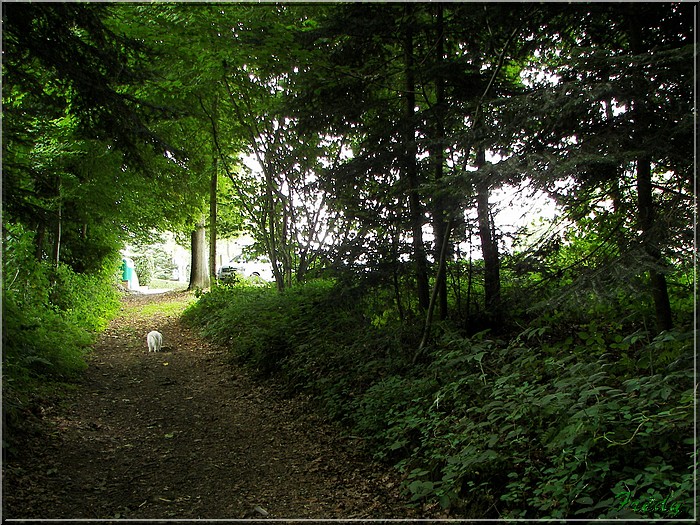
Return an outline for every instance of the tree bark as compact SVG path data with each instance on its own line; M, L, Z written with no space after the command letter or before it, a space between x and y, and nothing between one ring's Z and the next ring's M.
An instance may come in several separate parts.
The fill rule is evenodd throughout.
M655 206L653 201L651 159L649 155L642 153L637 158L636 168L637 182L637 194L639 213L639 225L642 232L641 238L644 249L650 260L649 276L650 286L655 308L656 326L658 331L671 329L673 325L671 308L666 279L660 269L665 265L658 241ZM642 25L638 12L631 5L628 18L629 28L630 50L635 56L647 52L641 29ZM637 142L643 149L645 130L645 125L653 118L644 106L644 99L639 85L640 92L639 99L634 101L633 108L635 119ZM639 77L644 74L640 70Z
M405 77L405 131L404 135L405 155L405 174L409 196L409 211L412 233L412 239L417 287L418 303L421 310L427 310L430 300L430 290L425 249L423 243L423 215L420 195L417 162L417 151L414 116L416 104L413 39L413 27L410 19L406 26L404 40ZM411 14L414 7L407 3L406 8L407 14Z
M38 224L36 235L34 240L35 248L35 257L38 261L42 261L44 256L44 241L45 237L46 227L45 223L43 221Z
M478 179L476 184L477 190L477 207L478 225L484 263L484 293L486 310L490 323L496 327L502 320L500 300L500 265L498 248L490 218L489 193L490 187L488 177L482 170L485 163L485 150L481 147L477 152Z
M449 222L445 227L443 243L441 241L442 250L438 256L438 266L435 284L431 294L429 307L427 311L425 322L421 339L418 349L411 363L415 364L423 351L430 336L431 329L436 300L439 292L439 288L441 280L441 276L445 273L446 259L446 249L449 244L448 240L451 228Z
M218 97L215 93L212 104L212 113L210 116L212 123L212 162L211 166L212 170L210 184L209 207L209 274L211 283L215 282L216 278L216 256L217 252L216 248L217 240L217 201L218 179L218 157L219 153L217 145ZM200 103L204 107L201 98Z
M282 292L285 287L285 282L284 265L280 265L280 257L278 253L278 239L275 221L275 216L276 208L273 188L274 182L269 169L266 165L262 164L264 174L266 183L265 200L264 206L266 210L267 222L268 228L265 227L265 221L263 221L261 226L265 233L266 245L278 291Z
M57 187L58 197L56 217L56 222L53 251L53 262L54 266L58 266L60 259L60 254L62 238L62 210L61 187L60 178L57 182Z
M658 331L670 330L673 326L672 313L665 275L658 270L665 264L656 237L655 213L653 200L651 174L651 162L648 156L642 155L637 159L637 184L639 215L639 221L644 249L650 260L651 266L649 272L650 286L655 308L656 324Z
M190 280L188 290L203 289L210 287L209 275L207 267L206 236L205 220L202 218L195 228L191 235L191 265Z
M210 282L215 282L216 276L216 260L217 252L216 248L217 238L217 200L218 178L218 157L214 150L212 160L212 172L210 186L209 219L209 270Z
M433 144L431 148L431 153L434 169L434 177L437 184L443 178L444 162L444 147L445 131L444 127L445 101L443 76L440 67L443 63L444 45L444 5L437 3L436 7L436 34L435 57L437 66L435 75L436 93L436 104L434 108L434 129ZM447 215L445 207L445 198L439 189L433 200L433 226L435 238L435 260L442 260L443 253L448 257L447 250L450 246L443 246L443 242L449 242L449 238L445 234L447 227ZM448 316L447 271L437 272L436 279L437 302L439 317L442 321Z

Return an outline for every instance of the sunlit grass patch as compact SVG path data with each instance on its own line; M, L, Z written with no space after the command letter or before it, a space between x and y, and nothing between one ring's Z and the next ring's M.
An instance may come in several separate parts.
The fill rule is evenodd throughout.
M124 310L121 312L120 317L125 317L146 318L154 316L179 317L189 305L197 300L193 294L178 294L167 300L163 300L146 304L129 305L125 305Z
M148 288L152 289L165 290L181 290L187 287L187 283L183 283L179 281L176 281L154 278L149 282Z

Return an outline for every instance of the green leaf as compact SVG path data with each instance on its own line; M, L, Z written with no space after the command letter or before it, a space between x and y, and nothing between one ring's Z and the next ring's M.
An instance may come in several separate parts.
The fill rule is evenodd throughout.
M413 482L408 485L409 490L411 491L413 495L411 499L414 501L420 499L429 495L434 492L434 483L430 481L422 481L418 480Z

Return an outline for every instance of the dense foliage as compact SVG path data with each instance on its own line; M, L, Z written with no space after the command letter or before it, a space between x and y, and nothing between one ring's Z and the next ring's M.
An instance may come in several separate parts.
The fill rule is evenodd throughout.
M175 108L156 104L143 89L152 71L144 45L120 30L108 7L97 3L3 4L2 236L3 252L3 406L9 434L39 391L50 389L52 382L76 378L85 365L84 356L96 333L104 328L118 306L117 272L124 243L148 239L153 228L175 227L187 221L199 193L197 177L175 160L184 153L167 142L164 123L174 118Z
M674 517L691 513L692 364L696 191L694 180L694 6L684 3L501 4L497 3L179 4L3 3L3 386L16 404L44 378L68 378L83 366L81 353L114 307L113 272L123 243L148 240L155 229L192 234L192 289L206 289L217 260L214 248L206 259L205 240L247 229L255 238L254 249L271 262L276 287L213 286L188 317L260 373L279 375L291 389L311 392L331 416L345 420L379 458L394 462L406 475L406 488L413 501L437 501L461 515L524 517ZM530 221L513 228L504 222L510 199L524 200ZM543 201L553 211L542 218L534 203ZM137 263L150 272L153 253Z
M33 234L20 226L4 224L2 323L3 413L5 418L4 445L12 444L15 428L26 416L26 412L35 406L33 399L42 397L51 391L55 384L77 379L86 366L84 358L94 340L94 334L104 329L107 322L119 309L119 295L114 284L120 260L106 260L100 269L89 273L78 273L65 263L55 265L49 262L35 260Z
M420 328L397 321L386 309L392 298L378 290L347 288L325 281L314 281L279 294L272 289L241 285L216 287L186 312L186 320L201 327L204 334L232 351L232 356L264 377L273 376L291 392L310 394L329 417L340 420L378 458L396 465L404 474L406 495L414 502L439 502L455 516L529 518L687 518L693 514L694 416L693 332L687 327L652 336L644 329L618 325L614 307L602 301L591 302L597 312L582 323L580 311L543 310L525 330L495 337L487 331L467 337L447 325L416 364Z

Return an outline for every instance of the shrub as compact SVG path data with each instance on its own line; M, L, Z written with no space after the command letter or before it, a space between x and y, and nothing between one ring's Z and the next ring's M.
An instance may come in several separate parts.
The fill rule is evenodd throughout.
M69 322L89 332L98 332L105 329L109 320L115 315L119 308L119 293L114 285L113 278L116 268L116 263L103 268L99 273L87 274L79 274L74 272L66 265L59 265L53 272L51 295L51 303L60 311Z
M156 269L154 260L150 255L144 254L139 255L133 255L132 258L138 278L140 286L148 286L153 278Z
M389 421L406 435L419 433L419 443L398 466L408 474L408 489L414 499L437 497L443 505L498 510L501 516L516 518L568 517L607 518L629 515L629 509L620 510L614 498L625 489L657 501L670 496L686 514L692 508L689 489L692 424L692 371L677 365L660 373L622 380L611 373L614 357L592 355L584 349L569 355L547 356L531 348L500 343L481 338L471 340L448 337L434 353L431 370L442 387L405 407ZM639 517L670 517L659 511Z
M13 428L19 421L18 415L38 390L51 387L52 382L75 380L86 365L84 357L94 339L94 333L105 328L107 320L118 310L118 297L113 278L116 265L108 265L98 273L78 274L68 266L61 264L54 266L45 261L39 262L33 254L33 235L19 226L7 224L3 260L3 295L2 299L3 317L2 343L3 353L3 396L11 401L3 405L9 426Z
M280 368L280 362L288 356L290 337L295 329L300 301L294 291L279 295L270 287L248 286L244 283L215 285L210 292L203 294L198 302L185 312L184 318L201 326L205 336L220 344L227 345L234 355L262 374L267 375Z
M425 355L427 363L413 364L421 326L399 321L393 313L382 310L376 295L369 299L358 289L337 287L328 282L315 282L278 294L275 290L238 286L215 288L190 309L187 316L216 341L229 345L236 355L258 372L279 377L292 391L304 391L312 395L329 416L343 421L353 433L363 436L376 458L393 463L404 474L406 494L416 503L437 502L464 518L654 518L688 517L692 508L693 414L692 332L681 330L665 332L654 338L638 330L625 336L599 317L557 333L542 320L507 340L498 340L484 331L469 338L445 326Z

